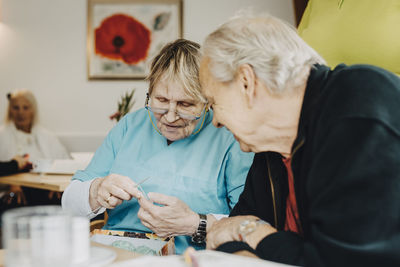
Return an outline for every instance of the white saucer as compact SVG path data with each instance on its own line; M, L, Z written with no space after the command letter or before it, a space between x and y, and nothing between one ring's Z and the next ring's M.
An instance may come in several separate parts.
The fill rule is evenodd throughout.
M90 260L87 262L76 265L73 266L76 267L100 267L109 264L115 260L116 256L116 252L110 249L99 247L91 246L90 249Z

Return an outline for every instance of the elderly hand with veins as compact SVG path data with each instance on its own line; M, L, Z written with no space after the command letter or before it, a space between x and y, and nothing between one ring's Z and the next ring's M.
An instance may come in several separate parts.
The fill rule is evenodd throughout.
M216 249L220 245L227 242L234 241L242 241L239 231L239 226L242 221L247 220L254 220L257 218L254 216L236 216L228 218L224 218L215 223L213 227L207 233L207 249Z
M96 178L92 183L89 192L89 201L91 209L94 211L102 207L109 209L113 209L117 206L121 204L125 200L129 200L133 197L137 198L142 195L139 190L134 186L137 184L128 177L117 174L111 174L107 176L102 178Z
M199 223L199 215L193 211L181 200L175 197L153 192L148 193L149 200L142 196L138 198L139 203L141 207L138 212L138 216L141 220L142 224L161 237L175 236L180 235L192 235L197 230ZM163 206L154 205L153 202L160 204Z
M227 218L224 218L214 224L212 228L207 232L207 249L215 249L224 243L232 241L242 241L247 243L251 247L255 249L260 241L264 239L267 236L277 231L275 228L268 224L263 224L257 225L256 229L250 233L244 236L239 231L241 223L245 221L255 221L258 219L256 216L248 215L243 216L235 216Z

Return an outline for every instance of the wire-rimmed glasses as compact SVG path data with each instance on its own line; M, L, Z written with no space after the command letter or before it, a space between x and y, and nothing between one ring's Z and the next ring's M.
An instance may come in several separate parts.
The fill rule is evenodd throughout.
M200 119L204 111L206 111L207 107L207 103L206 102L200 114L188 114L181 111L178 111L178 109L175 109L175 114L181 118L187 120L196 120ZM150 107L149 102L150 98L148 92L147 95L145 104L145 108L149 111L150 111L159 115L163 115L169 112L170 108L164 108Z

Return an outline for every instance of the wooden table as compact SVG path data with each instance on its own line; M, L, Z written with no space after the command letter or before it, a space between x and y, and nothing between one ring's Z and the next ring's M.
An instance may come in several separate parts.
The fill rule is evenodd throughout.
M108 246L94 242L91 242L91 246L103 247L109 249L110 249L116 252L116 259L112 262L114 263L128 260L141 256L139 254L118 248L114 247ZM4 249L0 249L0 267L4 267L4 257L5 251Z
M48 190L60 192L63 192L70 183L71 181L72 175L44 174L31 173L27 172L28 173L22 173L6 176L0 177L0 184L16 185L28 187Z

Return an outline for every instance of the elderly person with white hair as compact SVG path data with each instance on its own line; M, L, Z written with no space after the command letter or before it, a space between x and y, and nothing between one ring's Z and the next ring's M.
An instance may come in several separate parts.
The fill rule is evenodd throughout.
M203 46L204 54L200 69L200 79L203 90L214 113L213 124L218 127L225 126L235 135L243 151L257 152L247 178L245 188L229 217L215 223L207 235L207 247L227 252L257 256L269 260L301 266L400 266L400 136L400 81L397 76L383 69L368 65L358 65L348 66L341 64L332 69L324 65L324 60L300 38L291 26L272 16L243 14L228 21L207 37Z
M24 89L20 89L8 94L8 106L5 123L0 129L0 161L5 161L10 160L16 155L20 155L29 154L30 160L43 159L62 159L69 158L68 152L55 135L38 124L38 111L36 98L31 91Z
M0 127L0 161L10 161L14 158L21 166L16 171L30 170L31 166L27 160L34 162L43 159L64 159L69 158L68 152L53 133L42 127L38 123L38 110L36 98L31 91L24 89L18 89L8 94L8 106L6 115L5 124ZM25 193L28 204L33 205L46 204L50 204L47 190L43 190L30 188L24 188L23 192ZM14 196L18 199L24 199L20 186L12 186L8 195ZM25 201L18 201L20 205ZM15 160L11 162L15 165ZM12 200L6 200L9 202Z
M86 169L75 174L72 182L63 195L62 204L64 208L78 214L92 218L106 209L109 216L104 228L110 230L118 230L140 232L153 232L162 237L175 236L176 253L180 254L189 246L203 249L207 229L223 214L227 215L236 203L243 189L246 176L254 156L254 153L243 153L231 133L224 129L217 129L212 124L212 111L208 111L208 104L200 89L198 73L200 60L198 44L184 39L180 39L166 45L153 60L148 79L150 84L145 107L127 115L112 129ZM141 181L145 181L140 187L145 191L140 193L136 187ZM147 192L149 200L143 195Z

